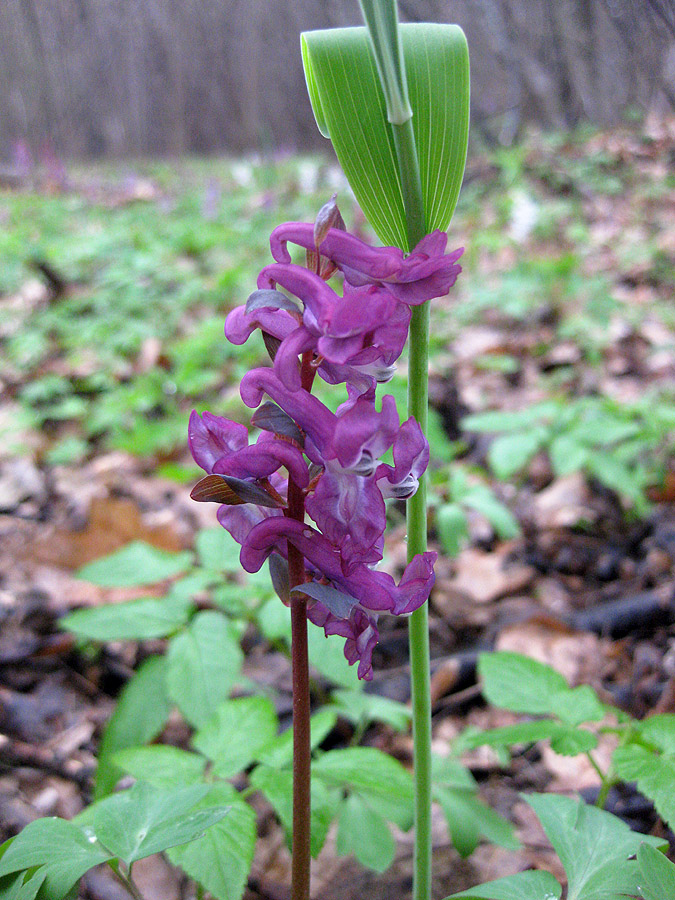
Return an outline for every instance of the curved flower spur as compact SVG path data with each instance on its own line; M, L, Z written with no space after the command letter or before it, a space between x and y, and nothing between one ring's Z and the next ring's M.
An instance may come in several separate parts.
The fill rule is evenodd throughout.
M244 403L255 410L251 423L262 431L252 444L245 426L207 412L190 416L189 443L194 459L208 474L191 492L194 499L219 503L218 520L241 545L241 564L249 572L257 571L270 556L277 574L292 546L304 559L304 582L290 589L307 597L307 618L329 633L345 637L345 656L364 680L372 679L372 653L378 638L377 619L379 614L407 615L426 601L434 582L435 552L419 553L407 566L399 582L374 567L382 560L386 497L406 498L413 495L429 460L428 444L413 417L400 424L393 396L383 396L380 410L376 408L376 384L389 379L407 338L411 305L446 292L458 276L460 250L445 255L446 235L437 232L424 239L407 258L397 247L374 248L346 232L334 197L320 210L315 223L286 223L271 233L271 250L276 262L261 270L256 291L227 317L225 333L232 343L243 344L255 330L261 330L274 367L253 369L243 378L240 390ZM334 414L310 391L316 373L330 384L345 384L347 398ZM287 245L290 241L306 249L306 267L292 262ZM344 277L342 294L326 282L338 269ZM301 516L288 500L293 490L302 497ZM381 456L392 448L394 466L381 462ZM291 594L281 589L282 599L289 603ZM305 512L314 522L305 524Z

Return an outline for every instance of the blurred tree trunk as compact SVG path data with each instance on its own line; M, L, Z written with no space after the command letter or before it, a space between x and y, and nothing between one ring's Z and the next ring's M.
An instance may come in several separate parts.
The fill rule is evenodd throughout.
M304 86L299 50L300 30L354 24L360 21L357 0L294 0L293 4L263 0L0 0L0 157L10 157L17 141L26 140L36 155L50 147L63 156L83 156L239 152L252 149L327 147L316 133ZM490 138L509 142L524 123L534 122L545 127L567 128L584 119L602 125L616 123L628 108L672 110L675 104L675 5L672 0L399 0L404 20L456 21L465 28L471 49L474 124Z

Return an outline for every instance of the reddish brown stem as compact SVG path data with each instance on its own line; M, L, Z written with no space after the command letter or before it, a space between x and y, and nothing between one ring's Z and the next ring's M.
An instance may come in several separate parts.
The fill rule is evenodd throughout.
M292 596L291 603L293 711L293 827L292 850L292 900L310 900L310 821L311 803L310 798L311 770L310 723L310 700L308 667L307 602L305 597ZM305 567L303 555L289 541L288 548L289 580L291 588L305 583ZM287 516L304 523L304 493L289 477ZM301 375L303 388L310 391L314 377L311 352L303 355Z

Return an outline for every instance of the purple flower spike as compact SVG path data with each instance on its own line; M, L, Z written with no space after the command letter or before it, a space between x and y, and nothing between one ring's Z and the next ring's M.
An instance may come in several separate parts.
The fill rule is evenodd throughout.
M234 309L228 314L225 324L225 335L230 342L236 345L242 345L246 342L254 330L258 328L265 332L282 341L298 327L298 318L286 311L266 308L259 308L250 313L246 313L246 307L242 305Z
M320 253L334 262L343 273L346 280L354 286L381 282L399 300L410 305L416 305L437 297L444 296L455 282L462 268L456 264L463 251L463 247L446 255L447 234L438 230L424 237L407 257L396 247L374 248L347 232L332 228L320 244ZM286 245L288 241L313 250L313 225L306 223L287 223L275 229L271 237L271 253L279 262L290 262L290 257Z
M382 559L383 536L386 524L386 512L384 500L374 477L366 478L357 475L327 471L320 479L314 492L306 498L306 510L321 531L335 547L339 548L344 569L348 569L353 562L371 564L378 563Z
M364 564L354 564L346 575L339 551L321 534L307 525L285 517L275 517L266 519L251 530L243 544L240 556L242 567L249 572L257 572L272 551L285 554L285 541L289 541L299 550L314 569L325 577L339 590L357 599L365 609L380 612L385 611L397 615L411 613L425 602L434 584L433 565L438 555L434 552L419 554L408 564L398 585L388 573L375 571Z
M247 407L258 408L266 394L269 399L252 420L263 431L253 445L244 426L209 413L190 415L189 442L194 459L209 473L193 490L194 499L219 502L218 520L241 546L240 561L246 572L257 572L272 553L280 566L294 547L303 558L304 583L293 588L308 597L308 620L345 639L344 653L350 664L358 664L359 679L372 679L372 654L378 639L377 619L379 614L409 615L427 600L434 583L435 552L420 553L407 565L398 583L387 573L373 568L382 560L386 519L385 499L411 497L429 461L429 446L418 424L411 418L401 425L393 396L383 396L379 411L376 406L376 384L389 380L404 346L414 305L446 293L461 269L456 263L462 251L446 254L447 235L438 231L424 238L407 257L396 247L374 248L334 225L343 224L334 202L321 210L315 224L287 223L274 230L270 242L275 263L264 268L246 304L229 312L224 332L232 343L243 344L256 329L261 330L274 367L250 370L241 380L240 394ZM330 384L346 383L348 399L334 413L310 392L314 371ZM289 241L307 248L307 267L293 265L287 246ZM341 293L326 283L337 268L344 275ZM393 466L379 461L391 447ZM279 595L288 598L276 567Z
M347 232L339 229L331 228L321 243L319 249L320 253L335 262L341 269L343 265L348 265L358 271L369 271L369 280L385 281L397 274L403 258L403 252L397 247L374 248ZM270 244L272 255L277 262L290 263L291 259L286 243L290 242L311 250L315 250L314 235L314 224L292 222L283 224L274 229L270 238Z
M221 457L238 452L248 445L248 429L243 425L205 411L201 417L194 409L190 417L188 431L188 443L195 462L209 474L213 473L213 466Z
M221 456L213 466L213 474L229 475L236 478L256 480L266 478L283 466L287 469L290 475L298 486L304 488L309 484L308 468L300 448L285 440L279 439L267 433L262 433L256 444L246 446L233 454Z
M393 442L394 467L382 463L376 470L377 484L384 497L394 497L400 499L406 499L415 493L419 485L419 479L428 466L429 458L429 445L414 417L410 417L400 428Z

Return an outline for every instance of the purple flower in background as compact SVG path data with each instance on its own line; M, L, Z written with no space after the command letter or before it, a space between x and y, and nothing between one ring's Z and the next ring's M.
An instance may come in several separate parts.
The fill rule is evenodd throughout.
M323 239L318 251L336 264L350 284L357 286L366 284L381 283L399 300L407 304L416 305L447 293L461 271L457 261L464 251L462 247L446 255L447 234L438 230L424 237L407 257L396 247L374 248L347 232L332 227ZM286 223L273 230L270 242L273 257L280 263L290 263L291 258L287 248L289 242L314 250L314 226L307 223Z

